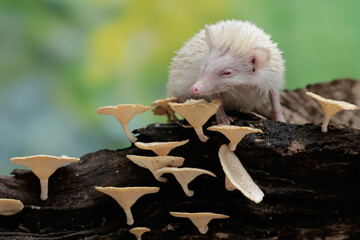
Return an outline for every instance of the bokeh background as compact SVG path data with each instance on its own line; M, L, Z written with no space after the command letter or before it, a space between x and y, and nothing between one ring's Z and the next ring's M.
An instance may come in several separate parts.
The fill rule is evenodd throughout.
M10 163L11 157L41 154L60 155L64 154L75 157L104 148L115 149L129 146L118 121L110 116L99 116L95 111L98 107L123 103L137 103L148 105L154 100L166 96L166 85L169 63L175 52L184 42L207 24L214 23L222 19L234 19L251 20L271 34L281 49L286 60L286 88L292 89L302 87L308 84L346 77L360 78L360 1L354 0L214 0L53 0L44 1L0 0L0 174L9 174L15 166ZM131 130L153 122L165 122L164 118L154 116L149 111L135 117L130 124Z

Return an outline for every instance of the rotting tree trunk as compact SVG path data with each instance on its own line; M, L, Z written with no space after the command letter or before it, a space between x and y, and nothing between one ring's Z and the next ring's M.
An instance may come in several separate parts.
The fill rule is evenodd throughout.
M216 174L217 178L203 175L195 179L188 187L196 192L192 198L187 197L172 175L166 175L168 183L158 183L148 170L138 167L126 158L127 154L145 155L152 156L151 152L138 149L133 146L126 149L113 151L103 150L85 155L78 164L73 164L60 168L49 179L49 199L42 202L39 197L40 192L39 181L31 172L24 170L15 170L12 177L0 176L0 197L19 199L24 203L25 207L23 211L15 215L6 217L0 215L0 238L5 239L73 239L135 239L128 231L131 227L140 226L150 227L152 231L144 235L143 239L155 240L170 239L314 239L360 239L360 217L359 213L360 193L360 130L342 125L330 125L328 134L322 133L319 125L310 124L300 125L276 122L260 119L250 114L233 114L236 125L250 126L262 129L264 134L254 134L246 136L237 148L235 152L249 173L265 194L264 200L258 204L251 202L238 191L228 192L224 186L224 175L217 155L219 147L229 141L218 132L204 131L210 138L206 143L200 143L192 128L184 128L177 123L165 124L152 124L136 131L139 135L138 139L145 142L190 139L189 143L172 151L169 155L185 157L185 167L196 167L210 170ZM94 186L160 186L159 193L146 195L138 200L132 208L135 221L133 226L126 225L124 212L113 199L95 190ZM209 224L210 229L206 235L201 235L188 219L173 218L168 211L184 211L189 212L208 211L230 215L230 219L214 220ZM356 118L351 120L354 126L358 126L360 120ZM304 102L297 104L304 105L313 100L304 98ZM311 86L323 89L326 84ZM352 102L359 106L359 97ZM289 93L295 95L298 90ZM206 126L212 125L210 120Z

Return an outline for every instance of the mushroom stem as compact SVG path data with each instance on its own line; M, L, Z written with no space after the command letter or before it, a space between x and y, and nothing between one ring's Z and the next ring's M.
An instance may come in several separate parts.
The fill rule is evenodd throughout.
M235 151L238 144L238 143L231 142L228 144L230 151Z
M331 117L329 114L325 114L323 123L322 124L322 132L325 133L327 132L328 125Z
M128 139L131 143L135 143L137 140L137 139L131 132L129 128L128 123L124 123L122 124L123 130Z
M236 190L236 188L231 182L227 176L225 176L225 187L228 191L232 191Z
M203 132L203 131L202 127L198 127L200 128L194 128L195 131L199 138L202 142L205 142L210 138L206 136Z
M126 209L124 209L124 211L126 215L126 220L128 221L126 221L128 225L133 225L134 223L134 221L132 213L130 208Z
M206 234L207 233L209 229L208 225L207 225L203 227L199 227L198 229L201 234Z
M41 192L40 196L41 200L45 201L48 197L48 178L44 179L40 179Z

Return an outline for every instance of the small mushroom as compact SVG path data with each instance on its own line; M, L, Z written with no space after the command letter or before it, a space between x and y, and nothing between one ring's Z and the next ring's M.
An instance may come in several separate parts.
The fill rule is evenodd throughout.
M136 227L131 229L130 228L129 232L135 235L137 240L141 240L141 237L144 233L152 231L148 228L144 227Z
M331 117L341 110L355 110L359 108L355 105L342 101L338 101L324 98L318 95L311 92L306 92L306 96L307 95L313 98L318 101L322 108L324 112L324 120L322 124L322 132L325 133L327 132L327 128Z
M213 173L209 171L203 169L195 168L177 168L165 167L167 168L162 168L154 172L161 175L167 173L172 173L180 184L183 190L188 197L192 197L194 195L194 191L188 189L188 184L193 180L200 175L205 174L207 174L213 177L217 176Z
M118 203L123 209L126 215L127 223L128 225L132 225L134 222L133 216L130 208L138 199L144 195L149 194L156 193L161 189L158 187L95 187L95 189L101 192L110 196L118 202Z
M11 161L12 163L25 166L31 169L34 174L40 179L41 191L40 198L45 201L48 197L48 180L51 175L60 167L68 163L78 162L81 159L77 158L73 158L63 155L65 156L58 157L46 155L34 155L36 156L20 157L12 158Z
M129 128L128 124L130 121L136 114L144 112L150 109L150 107L141 105L142 104L119 104L121 105L113 106L107 106L96 109L98 114L107 115L113 115L121 124L126 135L128 139L131 143L136 143L137 139L131 132Z
M238 158L234 152L230 151L229 147L225 144L220 147L219 152L219 158L227 179L225 179L226 185L226 189L230 191L237 189L242 192L245 196L256 203L261 202L264 196L264 194L261 190L255 183L251 177L243 166Z
M207 212L192 213L182 212L170 212L171 215L175 217L184 218L189 218L191 221L198 229L201 234L206 234L209 228L208 229L208 224L211 220L216 219L225 219L231 217L227 215L213 213Z
M152 110L155 115L166 115L168 119L168 122L175 121L177 121L178 120L173 110L169 107L168 103L173 102L178 102L178 98L174 97L168 97L168 98L156 100L157 101L152 102L151 106L157 106Z
M155 179L161 182L165 182L168 180L165 178L161 177L161 174L157 173L156 170L166 167L179 167L183 165L184 160L185 159L181 157L169 156L159 156L153 157L143 156L131 155L127 155L127 159L128 158L133 162L139 166L150 170L153 175L154 175Z
M238 143L242 140L244 136L250 133L263 133L262 130L249 127L245 127L229 125L215 125L217 126L212 126L208 128L207 129L211 131L217 131L221 133L227 137L230 141L229 145L229 149L234 152L236 148Z
M136 142L135 144L138 148L146 150L151 150L155 153L160 156L164 156L168 155L168 153L176 147L184 145L190 141L188 140L183 140L185 141L181 141L163 142L149 142L151 143Z
M7 216L13 215L18 213L18 212L22 211L24 207L23 203L19 200L11 199L0 199L0 215Z
M202 99L198 100L190 99L181 104L179 103L169 103L170 108L185 118L194 129L197 134L199 138L202 142L206 142L208 139L208 137L204 135L202 127L208 120L211 116L215 114L222 102L218 99L213 100L209 105L206 101Z

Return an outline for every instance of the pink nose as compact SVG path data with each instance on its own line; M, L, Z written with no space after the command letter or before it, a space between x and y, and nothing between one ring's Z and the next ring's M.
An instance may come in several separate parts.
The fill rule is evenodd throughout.
M197 86L193 85L190 89L191 92L195 95L199 95L199 88Z

